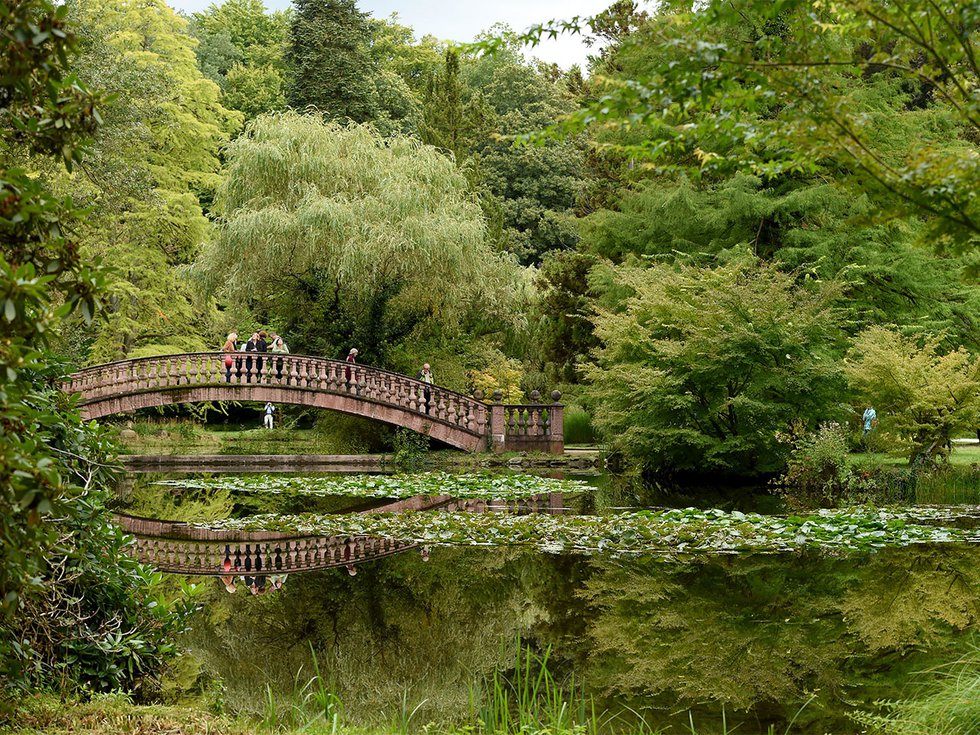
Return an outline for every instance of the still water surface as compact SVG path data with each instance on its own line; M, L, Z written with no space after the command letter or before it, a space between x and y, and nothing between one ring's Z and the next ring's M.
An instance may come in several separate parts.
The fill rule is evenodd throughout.
M554 677L594 700L596 710L623 723L642 717L650 726L682 728L692 716L701 732L713 732L725 711L729 728L741 721L739 732L763 732L772 724L779 733L801 708L792 733L861 732L847 713L876 701L907 696L924 670L955 659L970 649L980 618L980 547L973 544L918 545L867 552L690 555L684 558L546 553L522 547L432 546L358 564L353 576L345 567L288 576L282 588L254 597L242 587L230 595L217 577L205 579L204 608L183 640L190 653L184 674L213 696L217 690L228 710L261 713L267 685L275 696L286 698L313 672L313 658L343 704L344 721L350 724L386 724L411 711L413 725L464 720L494 672L513 673L519 645L545 654ZM121 509L139 516L195 521L245 517L257 513L357 513L385 504L377 499L187 490L156 485L161 475L137 475L121 488ZM616 513L642 496L599 477L589 488L563 498L566 513Z

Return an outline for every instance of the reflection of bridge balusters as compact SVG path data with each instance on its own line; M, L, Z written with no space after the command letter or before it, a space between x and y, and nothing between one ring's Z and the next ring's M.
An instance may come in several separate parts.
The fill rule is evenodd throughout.
M480 395L475 398L435 385L428 386L431 393L429 413L425 413L425 384L413 378L384 370L317 357L263 353L260 369L256 353L231 353L232 367L225 366L224 353L192 353L127 360L86 368L72 375L63 387L67 392L80 394L79 406L87 419L158 406L206 401L243 400L303 405L368 417L420 431L456 447L471 450L487 449L491 414L498 415L490 444L495 450L524 449L562 452L563 409L555 392L553 404L539 404L540 395L532 394L532 404L512 407L499 404L489 408ZM504 420L504 409L513 408ZM346 369L351 369L350 381L346 378Z
M268 574L302 572L361 563L373 559L381 558L416 548L416 544L393 539L364 536L348 537L288 537L266 532L245 533L195 528L179 523L161 522L118 515L115 519L124 529L135 535L134 551L137 558L161 571L200 575L243 574Z
M361 512L366 513L395 513L407 511L424 511L469 512L473 513L496 512L519 514L537 513L560 514L564 512L564 493L541 493L535 495L512 499L458 499L450 495L422 495L392 502Z

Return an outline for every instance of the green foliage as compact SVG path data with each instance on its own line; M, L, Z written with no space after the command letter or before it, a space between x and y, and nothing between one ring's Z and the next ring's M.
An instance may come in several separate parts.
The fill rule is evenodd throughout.
M364 123L375 120L380 113L374 81L375 67L368 51L370 33L365 14L357 9L355 0L297 0L290 30L287 58L292 70L292 78L288 86L287 99L291 107L302 110L311 106L329 119L344 122Z
M848 439L844 430L837 424L820 426L815 432L809 432L796 439L788 460L786 473L779 479L780 493L794 510L807 510L815 508L834 508L847 503L908 501L918 498L916 477L902 468L857 466L850 458Z
M528 733L561 732L599 735L600 725L592 698L576 690L575 681L560 682L549 668L550 647L539 653L518 641L517 653L513 669L506 673L495 670L486 684L483 699L469 716L481 724L481 732L487 735L506 735L510 733Z
M602 345L596 352L596 362L583 368L592 385L588 392L597 428L612 440L612 446L653 471L720 471L739 474L774 472L782 468L787 448L777 437L794 425L831 418L842 382L831 352L837 338L834 311L831 305L836 290L828 284L796 284L795 278L771 266L743 259L708 269L687 265L649 267L623 266L608 269L609 288L619 296L610 308L600 308L593 322Z
M950 351L943 350L940 339L928 337L921 341L904 336L894 328L872 327L858 335L844 365L844 372L852 388L865 404L875 406L883 430L894 430L907 450L912 464L929 463L948 453L952 438L975 428L980 407L980 364L963 348Z
M399 428L394 434L392 442L394 451L393 460L396 467L403 471L408 471L422 467L426 460L430 444L428 435L419 433L406 428Z
M76 71L88 84L115 94L115 102L104 110L104 119L82 168L71 177L57 176L54 184L93 210L78 226L79 239L86 255L105 258L113 265L107 291L105 317L94 329L83 329L84 342L76 347L78 361L102 362L133 356L204 349L210 307L195 302L187 284L174 267L192 259L211 229L204 211L219 180L219 150L241 123L241 115L220 105L220 89L199 72L194 53L195 40L187 34L187 23L161 2L141 3L100 2L70 3L70 18L82 38Z
M400 23L396 12L387 18L374 18L370 16L367 20L371 35L370 54L381 69L395 72L416 95L424 90L431 75L436 73L441 61L440 44L432 35L426 35L417 40L413 29Z
M591 322L592 307L588 273L599 262L591 255L575 251L556 251L548 254L541 264L537 284L542 296L537 308L540 314L539 345L543 360L554 365L559 380L570 382L578 379L577 366L586 360L588 353L597 345Z
M624 154L652 162L660 170L684 170L706 178L740 169L768 176L839 166L857 173L860 183L893 195L892 205L931 215L935 236L956 246L975 241L980 228L975 197L980 167L975 145L978 124L976 47L977 9L971 0L929 2L851 0L816 7L804 0L724 2L716 0L699 7L684 3L666 5L623 44L626 51L618 60L642 57L643 65L609 81L605 89L559 128L569 133L597 126L622 130L628 140L612 143ZM914 140L881 141L881 113L912 118L937 110L949 117L959 134L933 133ZM880 84L890 85L893 91L888 112L868 108L863 91ZM535 42L545 34L580 30L580 22L536 26L518 40ZM495 38L483 47L500 47L505 41Z
M43 0L3 6L0 16L0 82L5 113L2 118L3 156L0 171L0 298L3 306L0 327L0 491L0 624L6 625L18 609L22 593L40 587L45 550L56 540L47 521L71 482L66 480L58 449L83 449L90 436L73 432L71 417L64 420L57 410L69 407L52 399L45 382L57 377L44 350L58 324L77 307L86 320L93 319L101 277L99 269L85 265L70 229L74 219L81 215L70 198L56 198L37 177L12 162L16 153L55 156L69 169L83 157L82 145L99 120L94 106L100 101L71 76L69 62L77 41L65 28L67 8ZM0 638L0 662L15 661L14 643L6 635Z
M216 493L223 492L395 499L406 499L421 496L449 495L464 499L518 499L546 493L582 491L586 483L578 480L564 480L520 474L495 475L484 473L413 472L409 474L381 475L348 475L340 478L325 476L223 476L198 480L185 479L157 481L156 485L186 491ZM428 451L428 438L413 431L407 440L411 451L423 454Z
M65 177L66 172L44 160L43 155L56 154L71 172L71 164L84 161L83 136L90 134L99 118L94 106L99 101L69 75L69 62L77 42L64 26L70 8L41 1L3 5L0 44L5 112L0 231L0 295L5 304L0 341L0 605L0 695L5 700L17 689L78 686L90 690L141 689L176 651L172 639L190 608L169 603L156 592L160 578L133 560L123 551L129 540L113 524L105 506L114 476L104 429L83 423L71 399L59 389L64 370L46 349L51 335L77 306L84 321L92 320L102 276L82 262L83 249L68 234L82 215L69 198L58 199L45 188L43 179L10 164L16 156L33 155L38 166Z
M241 111L247 121L260 114L285 109L285 87L288 69L284 58L291 14L289 10L266 13L262 0L225 0L219 5L214 3L204 11L193 14L189 30L199 42L195 50L202 73L221 87L223 104L231 109Z
M592 422L592 416L581 407L573 405L567 405L564 411L564 438L565 444L595 444L597 437Z
M347 515L304 514L300 515L268 514L210 522L199 527L255 531L278 531L305 535L380 536L429 545L528 545L546 553L635 554L690 554L707 556L740 552L778 552L810 550L864 551L928 543L963 544L970 540L972 531L937 524L941 522L954 524L961 518L972 518L971 509L932 512L928 510L888 511L857 507L842 511L823 511L818 515L781 517L747 513L695 509L625 512L609 516L584 516L518 513L520 505L510 508L499 508L497 513L472 514L412 512Z
M207 289L234 303L246 304L264 318L279 325L295 351L342 357L352 345L360 348L359 362L385 366L390 352L406 339L420 340L433 330L450 335L475 313L498 328L518 316L507 313L517 274L511 263L491 251L484 241L483 217L452 162L433 149L406 138L383 139L367 127L342 127L313 115L288 114L259 117L227 151L228 176L215 205L221 217L220 237L203 251L197 269Z

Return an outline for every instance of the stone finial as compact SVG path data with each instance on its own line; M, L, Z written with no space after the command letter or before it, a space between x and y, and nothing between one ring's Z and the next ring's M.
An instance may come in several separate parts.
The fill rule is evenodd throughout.
M562 395L561 391L557 390L553 390L555 391L552 391L551 396L554 402L557 403L560 401Z
M503 396L503 394L501 390L498 389L493 392L492 396L495 403L501 403Z
M530 395L531 403L540 403L541 394L539 390L533 390Z
M473 397L478 401L482 401L484 397L484 392L480 389L476 389L473 393Z

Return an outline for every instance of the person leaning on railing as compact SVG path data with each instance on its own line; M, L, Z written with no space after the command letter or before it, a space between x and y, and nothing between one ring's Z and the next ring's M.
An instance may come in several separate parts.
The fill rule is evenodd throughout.
M220 350L224 353L224 364L226 368L226 381L231 383L231 370L235 360L231 354L237 351L236 343L238 336L236 332L232 332L227 335L226 341Z
M281 336L275 335L272 342L271 352L275 354L288 354L289 351ZM284 360L281 356L275 359L276 365L276 374L278 383L282 381Z

